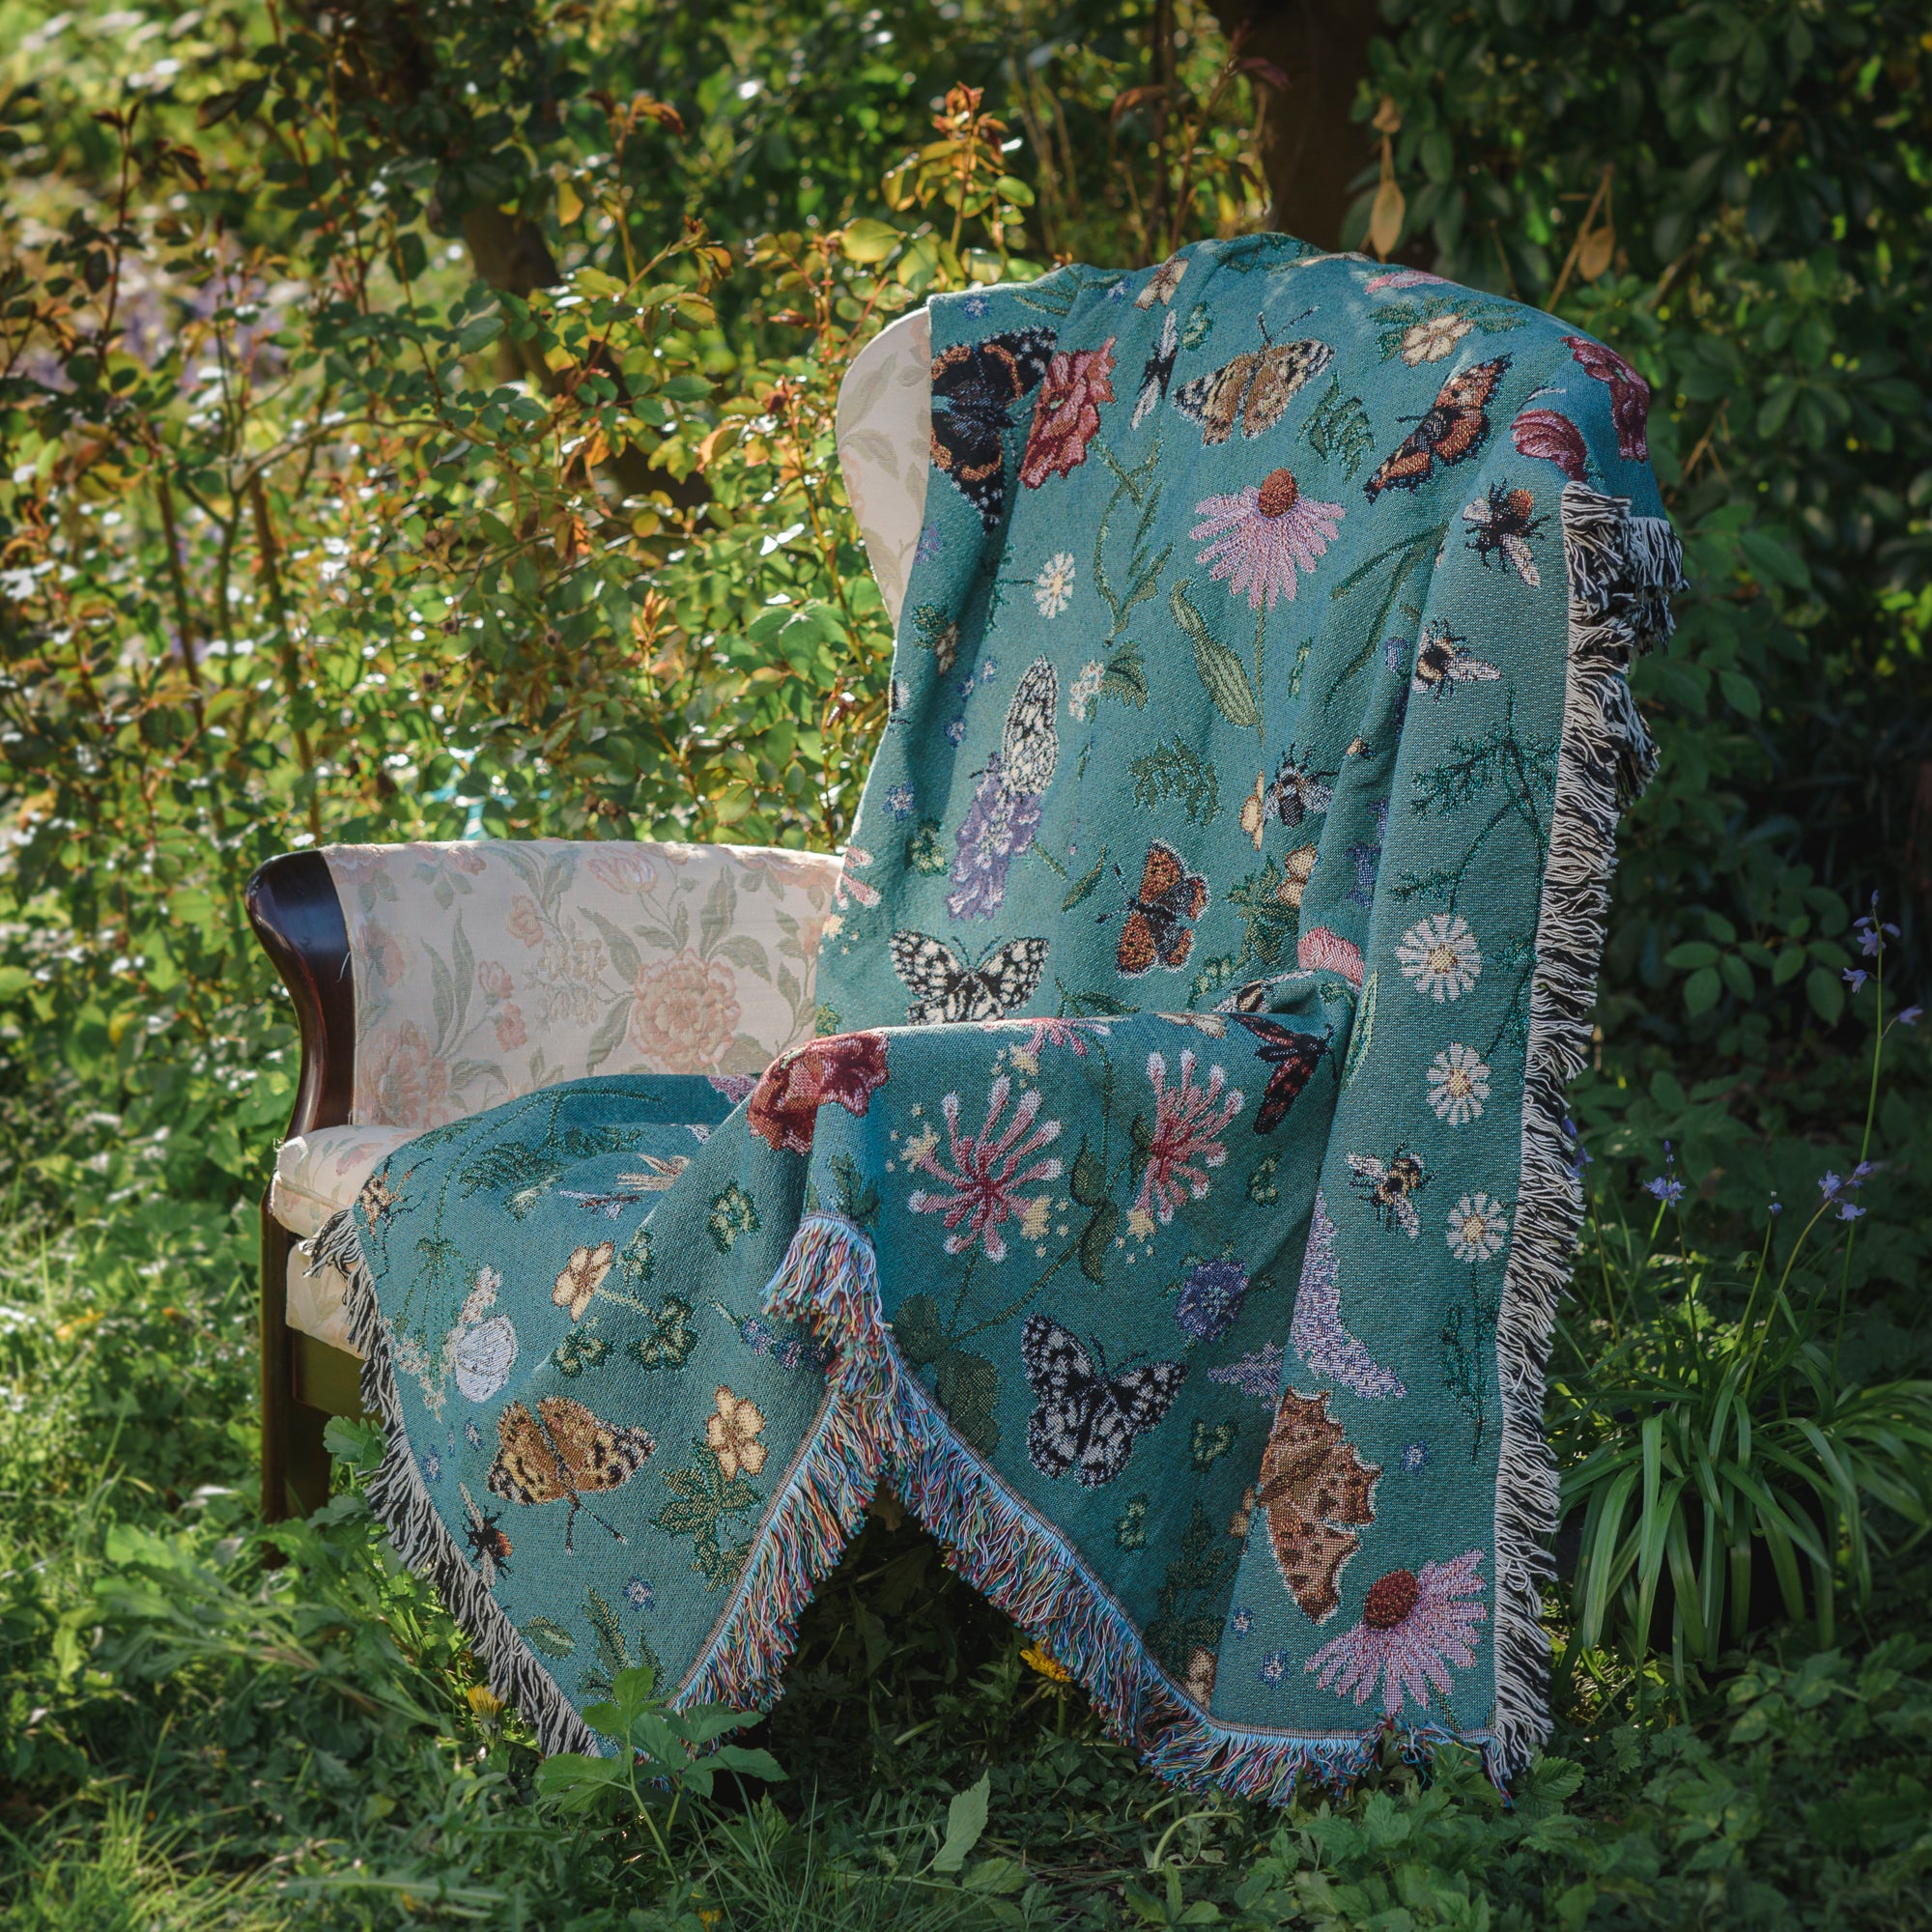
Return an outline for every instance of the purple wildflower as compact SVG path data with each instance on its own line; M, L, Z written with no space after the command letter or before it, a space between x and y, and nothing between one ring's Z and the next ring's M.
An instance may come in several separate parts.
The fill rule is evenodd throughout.
M1842 978L1855 993L1860 990L1871 976L1862 969L1846 968L1842 974Z
M1187 1275L1179 1291L1175 1319L1181 1330L1202 1341L1212 1341L1225 1334L1236 1320L1250 1281L1246 1269L1231 1257L1199 1264Z
M1865 1215L1866 1210L1848 1201L1841 1201L1838 1207L1837 1218L1842 1221L1851 1222Z
M1656 1177L1643 1183L1643 1189L1663 1205L1674 1205L1681 1200L1685 1192L1684 1183L1670 1176L1664 1175Z
M1908 1027L1916 1027L1922 1015L1923 1009L1919 1006L1915 1005L1902 1009L1895 1017L1894 1023Z
M1003 902L1007 875L1013 859L1029 849L1041 818L1041 803L1038 794L1009 791L1003 776L998 754L991 757L958 831L952 879L956 889L947 896L948 911L953 919L991 918Z

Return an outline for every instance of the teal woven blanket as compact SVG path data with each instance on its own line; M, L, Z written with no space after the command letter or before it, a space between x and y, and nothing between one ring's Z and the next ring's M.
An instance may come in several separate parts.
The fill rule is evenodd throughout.
M373 1493L406 1558L427 1568L548 1747L608 1748L580 1716L625 1664L650 1661L681 1702L776 1697L798 1616L883 1480L1162 1774L1282 1799L1299 1776L1346 1777L1372 1760L1382 1733L1467 1742L1505 1778L1545 1732L1540 1587L1557 1487L1539 1421L1545 1354L1579 1212L1561 1090L1585 1047L1616 818L1654 756L1625 679L1632 653L1666 631L1679 559L1647 466L1644 384L1618 356L1542 313L1401 270L1265 236L1192 246L1151 272L1085 270L933 302L933 468L878 751L819 962L820 1035L741 1094L724 1080L610 1077L554 1088L425 1134L397 1152L316 1248L353 1275L351 1315L390 1446Z

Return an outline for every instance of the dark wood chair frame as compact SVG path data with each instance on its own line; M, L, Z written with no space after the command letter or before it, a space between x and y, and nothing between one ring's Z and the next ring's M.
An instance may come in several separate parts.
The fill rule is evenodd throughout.
M292 997L300 1032L300 1069L288 1137L349 1123L354 1081L355 1006L346 920L326 862L319 850L278 855L256 870L245 889L244 904L253 928ZM265 1521L310 1513L327 1498L331 1463L322 1436L328 1417L362 1413L357 1359L288 1325L286 1269L296 1237L273 1217L266 1192L261 1205L261 1502Z

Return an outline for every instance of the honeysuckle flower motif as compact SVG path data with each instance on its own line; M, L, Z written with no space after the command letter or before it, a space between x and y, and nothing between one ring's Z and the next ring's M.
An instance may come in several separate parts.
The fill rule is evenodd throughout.
M1179 1056L1179 1084L1168 1086L1166 1061L1159 1053L1149 1054L1148 1072L1154 1093L1155 1120L1135 1208L1143 1212L1151 1211L1162 1225L1171 1223L1176 1208L1187 1199L1205 1200L1210 1187L1207 1170L1222 1166L1227 1152L1219 1138L1245 1104L1239 1089L1224 1090L1226 1075L1221 1065L1210 1066L1206 1087L1195 1084L1196 1056L1190 1047Z
M1209 577L1227 582L1232 595L1245 594L1251 609L1259 611L1296 596L1297 570L1310 571L1337 535L1345 506L1305 497L1291 470L1278 469L1236 495L1206 497L1194 507L1199 522L1189 534L1195 540L1211 539L1197 560L1210 566Z
M1157 301L1164 305L1170 304L1187 270L1188 262L1179 256L1171 256L1159 265L1135 298L1136 307L1143 310L1150 308Z
M1483 1591L1478 1570L1484 1553L1478 1548L1446 1563L1426 1562L1419 1573L1400 1569L1383 1575L1370 1589L1359 1624L1316 1651L1306 1665L1321 1685L1365 1705L1379 1690L1385 1714L1401 1711L1406 1695L1427 1710L1431 1686L1445 1695L1452 1687L1447 1665L1467 1669L1474 1663L1474 1632L1487 1615L1481 1602L1468 1601Z
M1457 1260L1475 1264L1492 1256L1500 1250L1508 1234L1508 1218L1503 1206L1482 1190L1463 1195L1449 1216L1446 1240Z
M936 1144L907 1143L908 1163L946 1185L948 1193L915 1188L906 1205L914 1213L940 1213L948 1230L945 1252L961 1255L980 1240L989 1262L1002 1262L1008 1252L1001 1225L1023 1216L1032 1203L1017 1191L1060 1176L1063 1164L1058 1156L1031 1157L1059 1138L1063 1123L1055 1119L1034 1125L1043 1100L1039 1089L1024 1091L1009 1122L1000 1122L1011 1093L1009 1077L1002 1073L990 1086L985 1120L977 1135L963 1135L959 1130L960 1096L949 1092L942 1103L952 1168L949 1171L937 1158Z
M1070 603L1073 584L1077 574L1075 559L1070 553L1062 552L1052 556L1037 575L1033 587L1037 609L1043 618L1053 619Z
M1483 963L1473 933L1461 915L1439 914L1426 916L1406 933L1397 948L1398 965L1418 991L1439 1002L1456 1000L1474 986Z
M1462 1126L1481 1117L1490 1093L1491 1068L1471 1047L1456 1041L1436 1053L1428 1071L1429 1097L1435 1116L1453 1126Z
M741 1473L754 1477L764 1468L769 1447L758 1438L767 1421L754 1403L721 1385L715 1391L716 1411L705 1419L705 1446L715 1458L722 1476L728 1482Z
M615 1261L615 1243L608 1238L592 1246L581 1245L574 1249L554 1284L553 1300L555 1305L568 1309L573 1321L581 1320L595 1293Z
M1400 346L1400 354L1405 363L1410 367L1444 359L1473 327L1470 321L1453 312L1443 312L1414 325L1406 333Z
M1103 1020L1083 1020L1050 1017L1037 1019L992 1022L988 1027L1003 1029L1023 1027L1029 1035L1021 1050L1037 1060L1042 1048L1049 1045L1070 1049L1076 1056L1085 1057L1088 1050L1085 1036L1091 1034L1099 1038L1110 1037L1110 1024Z

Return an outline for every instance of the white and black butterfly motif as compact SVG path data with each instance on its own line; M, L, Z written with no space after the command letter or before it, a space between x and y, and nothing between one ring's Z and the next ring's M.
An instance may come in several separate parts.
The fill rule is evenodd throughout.
M1167 394L1178 355L1179 333L1175 313L1170 308L1165 314L1161 332L1156 345L1146 360L1141 377L1136 404L1129 426L1137 430Z
M1074 1335L1045 1315L1034 1314L1024 1324L1021 1341L1022 1366L1038 1404L1030 1416L1027 1431L1028 1454L1035 1467L1051 1480L1072 1469L1081 1485L1095 1488L1118 1477L1125 1467L1135 1437L1151 1431L1167 1416L1186 1378L1184 1363L1159 1360L1108 1376L1103 1359L1098 1367Z
M1035 661L1022 675L1007 712L1002 735L1000 776L1006 789L1016 795L1043 793L1053 779L1060 748L1056 721L1059 685L1055 668L1044 658Z
M893 933L889 944L894 970L915 997L906 1009L906 1022L913 1026L1000 1018L1016 1011L1034 994L1043 974L1050 943L1044 938L1024 938L1003 945L976 964L969 964L959 952L942 940L907 929Z

